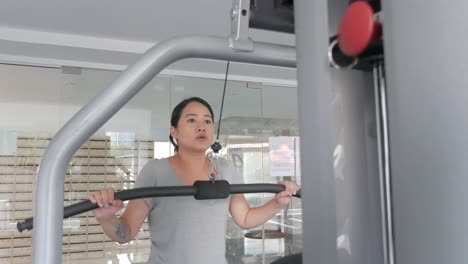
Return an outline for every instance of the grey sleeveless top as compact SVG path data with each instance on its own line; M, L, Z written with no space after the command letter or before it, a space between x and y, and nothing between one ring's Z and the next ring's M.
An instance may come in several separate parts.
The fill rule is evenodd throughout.
M144 198L150 209L148 217L151 245L150 257L147 263L156 264L227 264L225 256L225 235L230 199L206 200L196 200L191 196L185 197L166 197ZM178 186L183 184L175 174L167 159L151 160L143 167L136 180L135 188L159 186ZM217 173L217 179L225 179L232 184L241 182L232 163L225 159L217 159L214 163Z

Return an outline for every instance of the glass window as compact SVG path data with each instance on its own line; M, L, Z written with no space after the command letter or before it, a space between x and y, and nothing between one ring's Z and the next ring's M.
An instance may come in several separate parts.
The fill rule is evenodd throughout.
M291 87L253 85L239 81L228 81L221 124L218 119L220 114L224 81L212 79L174 76L157 76L150 83L85 142L75 154L65 173L65 206L86 199L88 193L110 186L117 190L132 189L137 174L149 159L168 157L174 153L168 139L170 114L173 107L182 99L192 96L199 96L207 100L213 107L216 126L221 125L219 138L223 146L222 156L233 161L244 183L275 183L282 180L300 181L297 118L296 89ZM89 69L80 69L73 72L52 68L0 65L0 155L0 263L31 263L31 232L18 233L15 223L32 216L35 177L41 158L51 139L65 123L100 91L110 85L120 72ZM276 215L263 226L252 230L242 230L229 219L226 237L227 257L230 263L260 263L261 259L268 262L285 255L300 252L302 248L301 201L294 198L289 207ZM64 220L63 251L63 263L78 263L85 259L89 263L142 263L148 256L150 244L147 223L143 225L136 239L124 245L119 245L106 237L90 212ZM272 198L273 194L248 194L247 199L252 206L258 206ZM281 146L281 141L286 141L286 149Z

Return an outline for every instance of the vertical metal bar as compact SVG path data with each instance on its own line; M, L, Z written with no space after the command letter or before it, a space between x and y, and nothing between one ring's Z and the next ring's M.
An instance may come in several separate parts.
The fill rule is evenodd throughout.
M300 0L294 2L296 43L297 51L298 99L301 141L300 145L301 155L302 186L304 190L303 203L303 263L326 264L337 264L337 242L335 176L333 161L333 151L334 147L332 142L333 128L332 92L331 87L331 71L327 57L329 35L328 6L328 0Z
M391 169L393 230L395 262L399 264L414 264L467 263L468 255L468 212L467 208L468 198L467 188L468 184L468 88L468 37L467 30L468 18L465 14L468 9L468 0L442 1L398 0L385 0L381 2L385 22L383 26L387 91L389 122L389 141L391 149Z
M379 166L378 167L380 190L380 196L381 214L382 222L381 224L383 249L384 255L384 264L389 264L388 261L387 221L386 213L385 206L386 208L385 197L385 188L384 171L383 148L382 143L381 114L380 91L379 65L375 65L373 68L374 88L374 92L376 120L377 141L378 151L377 150Z
M385 78L383 64L382 60L375 64L373 69L375 97L376 113L377 133L379 168L380 187L381 199L382 231L383 239L384 261L385 264L394 264L394 258L392 218L391 189L390 158L387 109Z
M384 169L385 181L385 204L387 223L387 235L388 257L388 264L394 264L394 252L393 231L392 210L391 187L391 181L390 158L389 131L388 126L387 103L386 85L383 64L379 64L379 70L380 90L381 114L382 120L383 142L384 147L383 151L385 163Z

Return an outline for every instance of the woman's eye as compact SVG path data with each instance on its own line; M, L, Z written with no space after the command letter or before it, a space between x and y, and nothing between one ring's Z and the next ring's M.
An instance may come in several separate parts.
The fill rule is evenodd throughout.
M210 120L205 120L206 125L207 124L211 124L213 122Z
M196 120L192 118L187 120L189 123L194 123L195 121Z

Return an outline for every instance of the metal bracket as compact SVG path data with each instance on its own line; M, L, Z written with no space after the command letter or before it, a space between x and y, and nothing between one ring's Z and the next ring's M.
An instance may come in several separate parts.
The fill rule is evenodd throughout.
M340 51L338 45L338 39L334 39L329 45L328 50L328 57L330 65L331 66L336 69L351 69L357 65L358 61L358 57L348 57L341 52Z
M229 45L233 50L238 51L253 51L253 41L249 38L248 34L249 30L250 6L250 0L233 0L233 5L231 11L231 35L229 38Z

